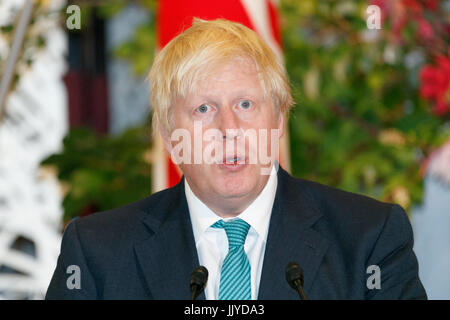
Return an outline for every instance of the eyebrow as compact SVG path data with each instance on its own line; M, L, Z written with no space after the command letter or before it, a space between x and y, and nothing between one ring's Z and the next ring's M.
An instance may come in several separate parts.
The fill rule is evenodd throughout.
M247 96L256 97L258 89L256 88L250 88L243 90L239 90L231 93L230 95L234 97L240 97ZM204 100L208 100L213 101L217 100L215 95L207 94L199 94L195 95L195 99L196 98Z

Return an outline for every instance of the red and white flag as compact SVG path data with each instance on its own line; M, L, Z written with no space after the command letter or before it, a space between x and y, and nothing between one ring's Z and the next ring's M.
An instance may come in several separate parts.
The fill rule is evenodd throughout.
M158 47L162 48L177 35L191 26L194 17L206 20L211 20L222 18L240 23L250 28L259 34L264 41L271 47L281 61L283 61L280 28L277 4L276 0L225 0L160 0L158 4L157 21L157 35ZM153 192L168 188L179 182L181 175L180 169L171 161L170 156L165 150L161 139L158 134L154 145L153 180ZM290 170L289 142L287 121L285 121L284 135L280 143L280 162L284 169Z

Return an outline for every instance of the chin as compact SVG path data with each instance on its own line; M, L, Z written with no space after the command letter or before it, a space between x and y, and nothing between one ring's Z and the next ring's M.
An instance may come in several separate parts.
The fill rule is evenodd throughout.
M217 187L217 193L222 195L225 198L231 199L236 198L236 199L245 197L255 189L251 187L246 184L245 185L241 184L235 184L229 183L231 184L219 184Z
M244 197L253 192L258 188L260 178L258 169L248 166L245 168L236 172L223 171L221 168L217 174L212 175L213 177L212 185L216 188L217 192L227 198L239 198Z

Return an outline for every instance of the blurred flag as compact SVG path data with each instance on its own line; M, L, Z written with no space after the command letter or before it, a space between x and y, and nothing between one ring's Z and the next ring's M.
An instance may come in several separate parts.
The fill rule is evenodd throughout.
M188 1L182 0L160 0L158 4L157 21L157 31L158 47L162 48L178 34L191 26L194 17L206 20L221 18L241 23L257 32L273 50L281 61L283 61L279 20L276 0L192 0ZM164 149L161 139L159 134L154 146L153 180L153 193L172 186L179 182L181 175L180 169L171 161L170 156ZM288 141L289 143L287 121L285 121L284 135L280 143L280 162L284 169L290 170Z

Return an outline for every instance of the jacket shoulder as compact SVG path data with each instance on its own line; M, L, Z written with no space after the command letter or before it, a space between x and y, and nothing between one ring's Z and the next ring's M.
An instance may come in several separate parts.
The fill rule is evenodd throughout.
M399 206L391 203L383 202L367 196L346 191L325 185L320 183L293 177L287 174L287 190L294 190L304 195L301 199L307 199L316 210L322 214L322 219L329 228L341 232L355 232L356 235L369 230L379 233L392 214L406 216L404 210ZM296 196L293 193L291 197Z
M92 239L117 242L121 240L125 241L130 239L130 235L136 234L145 226L141 221L149 215L158 220L164 220L166 213L176 201L175 197L178 193L178 186L176 186L153 194L145 198L123 206L109 210L95 213L84 217L76 218L70 222L76 224L80 239Z

